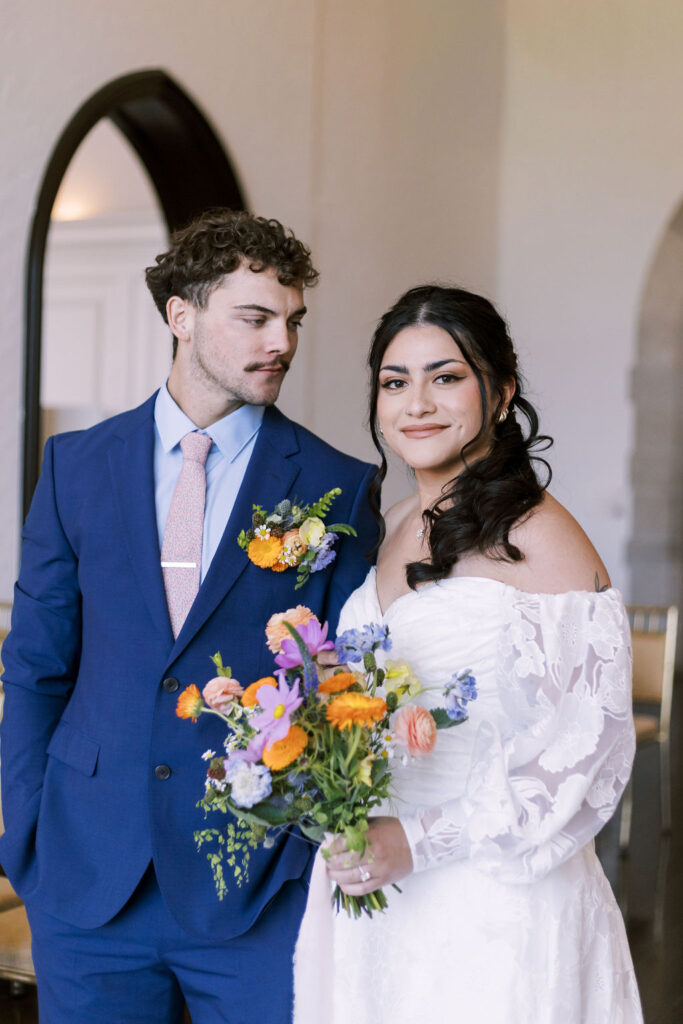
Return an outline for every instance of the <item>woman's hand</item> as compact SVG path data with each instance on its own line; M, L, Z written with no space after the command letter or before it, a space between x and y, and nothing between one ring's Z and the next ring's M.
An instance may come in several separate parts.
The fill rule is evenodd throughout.
M344 893L353 896L362 896L384 886L398 881L412 872L413 868L411 851L402 826L397 817L376 817L371 819L366 836L368 843L363 855L347 850L343 837L339 836L327 849L330 855L327 864L328 875L332 881L336 882Z

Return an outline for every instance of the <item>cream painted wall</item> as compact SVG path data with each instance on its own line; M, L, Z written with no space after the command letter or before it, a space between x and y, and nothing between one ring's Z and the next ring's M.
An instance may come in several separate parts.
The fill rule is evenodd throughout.
M0 9L0 118L4 127L0 176L0 426L5 440L0 457L0 598L9 597L16 568L19 520L24 258L32 208L51 148L66 122L90 94L115 77L145 67L163 67L188 91L213 123L235 163L252 210L284 220L313 245L324 281L310 297L312 312L297 366L288 383L283 407L336 444L358 454L370 454L362 426L365 413L364 355L374 320L403 288L430 276L451 277L490 292L495 283L499 153L504 30L502 0L364 0L201 0L190 8L179 0L120 0L113 6L70 0L52 6L38 0L5 0Z
M34 200L51 147L64 124L89 94L114 77L142 67L164 67L201 106L230 150L252 208L290 223L313 247L324 278L310 299L311 312L296 370L288 382L282 407L339 445L359 454L370 454L364 430L364 352L376 318L402 289L430 277L456 280L498 298L509 316L546 429L556 435L554 491L576 514L598 546L617 584L626 588L626 549L630 526L629 460L634 425L629 392L641 290L660 235L683 194L683 124L676 113L683 83L679 41L683 35L683 6L676 0L421 0L202 0L189 11L179 0L120 1L108 7L75 0L48 6L36 0L6 0L0 9L0 115L4 127L0 177L0 423L5 441L0 459L0 598L8 596L16 567L18 527L24 249Z
M634 425L630 375L636 359L636 336L642 291L657 242L683 196L683 121L680 116L683 75L680 42L683 37L683 7L678 0L507 0L505 106L503 141L498 293L524 356L530 383L542 411L542 423L557 440L552 459L556 474L553 490L580 519L603 556L615 584L628 591L626 556L631 520L630 465Z

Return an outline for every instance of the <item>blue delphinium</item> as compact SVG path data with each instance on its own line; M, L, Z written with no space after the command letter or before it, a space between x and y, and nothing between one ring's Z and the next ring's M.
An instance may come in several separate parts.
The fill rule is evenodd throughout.
M325 568L333 562L336 557L336 552L332 550L338 535L332 532L325 534L319 546L314 548L315 554L315 558L310 565L310 572L316 572Z
M467 716L467 703L477 699L478 695L475 678L468 669L459 673L454 674L444 689L444 693L448 717L455 722L463 721Z
M391 648L391 642L388 627L373 623L359 629L349 629L336 638L335 649L340 662L345 663L361 662L365 654L370 653L377 648L387 651Z

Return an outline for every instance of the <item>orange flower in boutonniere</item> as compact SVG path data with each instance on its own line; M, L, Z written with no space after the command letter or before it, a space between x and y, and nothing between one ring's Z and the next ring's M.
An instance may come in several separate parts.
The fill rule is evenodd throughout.
M256 537L250 541L247 550L248 557L253 563L262 568L273 568L280 558L283 548L282 539L269 535L262 537Z
M259 505L253 505L252 524L250 529L240 531L237 541L252 563L262 568L280 572L292 567L297 569L296 590L305 583L311 574L327 567L337 557L333 548L339 533L356 536L356 531L349 524L339 523L327 526L324 521L332 502L341 492L341 488L333 488L312 505L302 504L295 500L283 499L270 514Z

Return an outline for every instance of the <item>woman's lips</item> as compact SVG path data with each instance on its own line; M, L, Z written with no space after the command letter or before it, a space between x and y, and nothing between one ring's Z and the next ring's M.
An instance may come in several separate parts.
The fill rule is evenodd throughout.
M402 432L407 438L417 439L430 437L446 429L445 425L435 424L424 424L417 427L412 427L402 428Z

